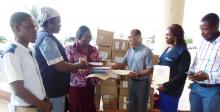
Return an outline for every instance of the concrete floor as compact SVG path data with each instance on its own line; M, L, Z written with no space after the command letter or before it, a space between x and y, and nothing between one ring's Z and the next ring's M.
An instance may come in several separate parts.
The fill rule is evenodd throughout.
M4 101L0 100L0 112L9 112L8 107L8 103Z
M8 102L6 102L2 100L0 100L0 112L9 112L8 107ZM1 70L0 72L0 83L4 81L4 79L1 73Z

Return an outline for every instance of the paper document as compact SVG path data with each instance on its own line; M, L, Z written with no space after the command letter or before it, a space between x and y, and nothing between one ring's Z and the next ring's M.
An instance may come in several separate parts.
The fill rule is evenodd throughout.
M115 75L127 75L132 71L126 70L110 70L110 72L108 73L103 74L105 73L102 74L100 73L101 74L97 73L94 73L87 76L86 78L90 78L95 77L100 79L105 80L112 77L113 78L115 78Z
M131 72L133 71L127 70L112 70L113 73L120 75L127 75Z
M111 77L111 74L109 73L105 74L91 74L86 77L87 78L91 78L95 77L100 79L105 80Z
M101 62L89 62L90 65L97 66L103 66L103 63Z
M159 85L164 83L168 81L169 81L170 69L168 66L158 65L154 65L154 69L153 74L152 83L155 85Z

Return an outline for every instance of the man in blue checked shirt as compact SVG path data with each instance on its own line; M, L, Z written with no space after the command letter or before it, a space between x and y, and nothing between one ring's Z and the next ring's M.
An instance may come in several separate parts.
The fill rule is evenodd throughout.
M152 74L153 70L153 54L151 50L147 47L142 44L141 32L137 29L133 29L131 32L129 38L128 36L131 46L132 44L132 48L128 49L128 50L124 58L122 63L118 63L112 66L112 69L121 69L125 67L127 65L129 70L133 71L129 73L129 75L130 79L128 80L129 108L129 112L137 112L138 110L141 112L145 112L146 110L148 98L149 82L149 75ZM139 109L136 108L139 107Z

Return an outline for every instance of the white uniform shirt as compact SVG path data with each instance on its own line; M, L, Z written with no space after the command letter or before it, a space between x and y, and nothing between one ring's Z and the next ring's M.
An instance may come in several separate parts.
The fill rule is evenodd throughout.
M15 42L16 43L11 44L5 52L3 56L3 66L7 81L9 83L9 87L11 83L19 80L23 80L24 82L24 87L30 91L32 93L38 98L42 101L45 97L46 96L42 80L37 62L36 61L32 55L32 53L31 49L25 47L19 43ZM11 103L12 105L21 106L28 106L31 105L27 103L23 100L17 96L15 94L12 88L10 87L11 90Z

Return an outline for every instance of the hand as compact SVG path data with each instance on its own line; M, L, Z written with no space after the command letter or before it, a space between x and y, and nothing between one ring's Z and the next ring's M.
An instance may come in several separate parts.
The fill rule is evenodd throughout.
M39 107L39 108L43 110L43 112L51 112L52 110L52 104L48 101L41 101Z
M80 57L79 62L80 65L81 63L81 67L84 68L84 69L89 67L90 66L86 60L82 60Z
M156 89L162 92L166 90L166 88L162 85L160 85L159 88Z
M195 75L191 76L189 76L189 79L193 81L201 81L209 79L208 74L206 74L206 73L202 71L198 71Z
M190 81L191 79L193 82L193 76L197 73L193 72L190 71L186 73Z
M127 75L131 78L134 78L138 76L139 75L135 72L131 72Z

